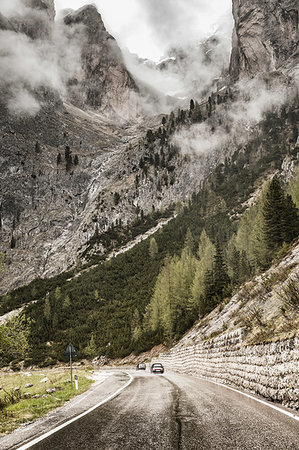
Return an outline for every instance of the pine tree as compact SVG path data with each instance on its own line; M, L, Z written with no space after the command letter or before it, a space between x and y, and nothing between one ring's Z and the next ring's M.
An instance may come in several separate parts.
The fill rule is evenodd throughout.
M153 236L150 241L149 250L149 254L151 258L151 259L155 259L155 258L158 253L158 246L155 238Z
M297 166L295 170L292 178L289 183L288 188L288 192L291 196L293 201L298 209L299 209L299 166Z
M282 237L284 242L289 243L298 236L299 230L299 221L298 210L295 205L293 201L291 195L287 194L284 201L284 207L282 221L282 226L283 230Z
M94 334L92 334L88 345L85 349L84 352L86 355L87 356L91 358L95 357L97 354L97 347L95 339Z
M65 297L62 307L64 311L65 310L66 311L71 305L70 297L68 296Z
M13 249L16 247L16 240L14 236L12 234L12 237L10 243L10 248Z
M35 146L35 152L37 153L41 153L41 147L38 141L36 141Z
M71 168L72 164L72 158L71 151L69 146L66 146L65 149L65 155L66 167L66 171L69 172Z
M230 281L228 276L226 263L225 263L221 246L218 238L217 237L215 247L215 253L213 265L213 272L214 284L215 294L220 300L225 293Z
M273 252L274 251L281 246L284 240L284 227L283 218L285 206L284 203L284 194L277 176L274 176L272 180L266 193L265 200L263 206L262 213L263 211L264 225L263 231L264 233L264 239L268 249Z
M199 262L196 263L196 269L191 291L192 293L190 300L196 308L200 311L201 308L200 305L204 291L205 277L207 271L211 271L213 266L213 260L215 252L215 248L207 235L206 231L204 229L201 234L200 239L198 251Z
M51 318L51 306L49 297L46 297L45 301L44 310L44 316L47 322L50 322Z
M137 308L135 308L131 324L131 333L132 341L135 342L139 340L141 336L142 332L141 327L141 323L140 316L139 312Z

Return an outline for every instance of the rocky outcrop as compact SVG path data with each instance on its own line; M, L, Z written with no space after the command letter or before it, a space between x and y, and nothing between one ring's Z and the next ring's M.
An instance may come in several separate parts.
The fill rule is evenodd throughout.
M230 73L233 80L235 81L241 78L254 76L259 72L267 72L277 70L293 56L295 59L298 43L298 4L296 0L233 0L233 14L235 22L235 26L233 34L233 46L230 67Z
M69 91L71 102L82 108L98 110L109 116L117 115L126 119L136 117L140 111L140 107L138 106L137 93L138 89L133 79L125 67L121 52L116 41L106 30L101 17L95 6L89 5L68 14L64 19L65 24L70 27L77 25L83 25L85 32L86 40L83 45L81 70L76 75L69 84Z
M30 37L32 39L49 39L51 36L54 23L55 13L54 0L22 0L23 7L24 7L20 14L17 13L10 19L16 31L23 33Z
M4 16L0 13L0 30L6 30L15 31L13 24Z

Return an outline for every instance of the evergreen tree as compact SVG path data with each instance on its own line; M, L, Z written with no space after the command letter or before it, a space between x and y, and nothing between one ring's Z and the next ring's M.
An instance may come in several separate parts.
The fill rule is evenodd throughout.
M92 334L88 345L85 348L84 353L85 353L87 357L92 358L96 356L98 352L97 347L95 340L94 334Z
M292 178L289 183L287 192L291 195L293 201L298 209L299 209L299 166L297 166L295 170Z
M47 322L50 322L51 318L51 306L49 297L47 296L45 300L44 311L44 316Z
M41 147L38 141L36 141L35 146L35 152L37 153L41 153Z
M72 164L72 157L71 153L72 153L69 146L66 146L65 149L65 155L66 167L66 171L69 172L71 168Z
M273 252L279 248L282 244L284 240L284 223L283 218L285 210L284 198L284 194L277 176L274 176L272 180L266 193L265 200L263 205L262 214L263 212L264 225L263 229L265 242L269 250Z
M140 316L139 312L137 308L135 308L131 324L131 331L132 341L135 342L139 340L141 336L142 332L141 327L141 323Z
M152 259L156 259L155 258L158 253L158 248L156 240L153 236L150 240L149 250L149 254Z
M215 247L210 240L205 230L203 230L200 237L198 252L199 261L196 264L196 269L192 285L191 292L191 297L190 301L198 310L198 311L202 310L200 305L202 301L205 287L205 276L207 272L212 270L213 264L213 260L215 252Z
M298 236L299 230L299 221L298 210L295 205L293 201L291 195L287 194L284 200L284 205L282 221L282 226L283 230L282 237L284 242L289 243Z
M68 310L70 308L71 304L70 297L67 295L64 300L62 307L64 311Z
M230 282L230 280L228 276L226 263L225 263L222 249L218 238L217 237L215 247L215 253L213 265L213 271L214 285L215 295L221 300L224 294L225 294Z
M12 234L12 237L10 243L10 248L13 249L16 247L16 240L14 236Z

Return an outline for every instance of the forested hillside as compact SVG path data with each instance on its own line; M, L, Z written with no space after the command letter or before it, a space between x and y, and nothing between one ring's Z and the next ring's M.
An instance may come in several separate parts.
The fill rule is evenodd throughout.
M282 163L286 158L293 159L297 152L294 135L295 109L290 107L287 114L284 108L277 113L267 114L257 127L251 139L223 163L217 166L201 187L188 201L175 205L177 216L152 237L125 253L105 262L98 260L98 266L74 278L74 273L67 273L49 280L38 280L1 298L2 312L32 302L25 310L25 319L30 330L28 350L26 356L26 363L51 364L63 358L66 343L71 341L78 351L79 358L102 354L113 358L144 350L160 342L172 342L183 334L199 316L205 314L227 297L244 281L260 270L268 267L273 259L287 252L288 245L298 238L298 192L299 174L297 169L290 183L285 183L285 177L280 175ZM111 232L126 236L132 234L131 229L118 224ZM155 223L155 217L140 216L135 226ZM11 352L2 355L2 363L6 363L15 358ZM96 255L91 262L96 263Z

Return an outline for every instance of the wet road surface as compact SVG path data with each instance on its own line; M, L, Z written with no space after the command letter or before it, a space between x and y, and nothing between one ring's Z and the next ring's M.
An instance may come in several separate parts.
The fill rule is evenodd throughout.
M299 422L267 406L236 392L203 380L190 376L172 373L161 375L138 371L131 374L135 377L131 384L116 397L80 419L31 447L35 450L97 449L102 450L133 450L138 449L161 450L256 450L299 450Z

